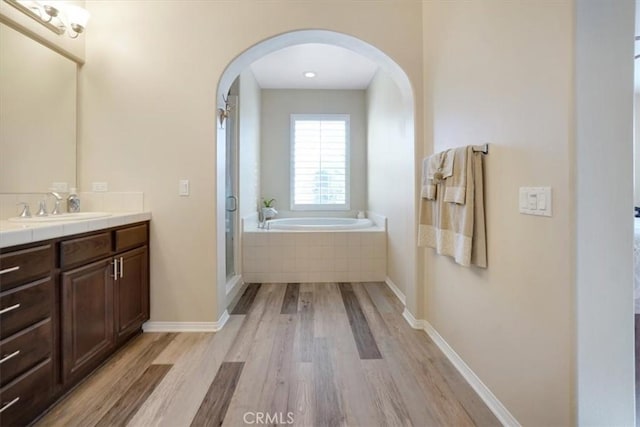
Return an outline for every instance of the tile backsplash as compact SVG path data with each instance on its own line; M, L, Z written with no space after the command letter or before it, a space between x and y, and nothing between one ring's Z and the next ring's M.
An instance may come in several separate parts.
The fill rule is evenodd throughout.
M128 212L140 212L144 211L144 197L143 192L106 192L102 193L86 192L79 192L81 211ZM33 216L38 210L39 204L41 200L45 200L47 205L47 211L52 212L54 205L53 197L42 193L27 193L23 194L9 193L0 193L0 219L5 219L19 215L22 210L18 203L23 202L29 204ZM62 211L67 212L66 198L61 203Z

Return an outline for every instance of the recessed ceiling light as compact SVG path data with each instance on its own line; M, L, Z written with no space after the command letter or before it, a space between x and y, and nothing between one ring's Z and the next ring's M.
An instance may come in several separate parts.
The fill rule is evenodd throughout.
M312 71L307 71L303 73L304 77L308 78L312 78L316 77L316 73Z

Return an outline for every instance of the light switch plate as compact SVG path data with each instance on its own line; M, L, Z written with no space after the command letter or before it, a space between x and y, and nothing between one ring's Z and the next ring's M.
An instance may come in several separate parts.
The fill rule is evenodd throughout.
M552 217L552 196L551 187L520 187L519 192L519 212L523 214L539 216L543 216Z
M183 179L179 180L179 196L189 196L190 192L190 188L189 181L188 179Z
M108 190L108 183L106 182L93 182L92 185L92 191L95 192L107 192Z

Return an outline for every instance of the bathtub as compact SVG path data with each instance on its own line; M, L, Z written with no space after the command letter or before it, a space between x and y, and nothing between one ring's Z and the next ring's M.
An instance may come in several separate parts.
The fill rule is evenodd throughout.
M277 219L269 221L269 228L259 229L255 220L247 221L243 218L243 231L241 240L242 256L241 274L246 283L276 283L359 282L384 281L386 277L386 218L369 212L370 219L302 217Z
M338 218L306 217L308 218L289 218L269 220L267 228L271 230L289 230L312 231L350 230L356 230L370 228L375 225L370 219Z

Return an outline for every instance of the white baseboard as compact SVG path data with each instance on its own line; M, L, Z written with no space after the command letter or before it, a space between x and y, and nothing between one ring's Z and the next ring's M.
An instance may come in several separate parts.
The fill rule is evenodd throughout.
M410 326L415 329L421 329L429 336L474 390L503 425L509 427L521 427L521 425L517 420L481 380L428 321L416 319L409 310L405 308L403 316Z
M225 286L226 294L227 296L235 290L238 285L243 283L241 275L235 275L227 282Z
M395 284L389 277L385 277L385 282L389 288L396 296L402 303L404 305L406 305L406 297L402 291Z
M226 323L229 318L228 310L225 310L219 320L214 322L159 322L149 321L144 323L142 328L144 332L216 332L222 329L222 328Z

